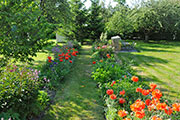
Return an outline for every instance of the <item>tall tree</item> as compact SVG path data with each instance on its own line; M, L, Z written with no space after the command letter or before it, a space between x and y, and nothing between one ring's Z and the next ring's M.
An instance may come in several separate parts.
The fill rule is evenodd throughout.
M70 3L71 10L72 16L72 18L69 24L67 25L69 26L62 26L59 31L69 39L72 40L76 40L82 44L83 44L84 39L87 37L87 30L86 32L87 26L87 11L85 7L83 2L80 0L71 0Z
M88 23L89 38L93 40L94 41L98 39L99 39L99 38L101 34L104 30L105 25L104 25L103 21L103 17L101 15L100 17L101 10L101 6L99 4L99 0L91 0L91 7L89 8Z

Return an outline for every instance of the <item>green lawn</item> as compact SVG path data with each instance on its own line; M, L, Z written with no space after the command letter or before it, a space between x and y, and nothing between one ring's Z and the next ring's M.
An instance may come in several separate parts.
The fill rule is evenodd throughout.
M83 46L80 55L78 55L77 59L70 73L65 77L64 82L59 88L54 99L54 103L53 103L48 111L46 111L45 118L44 116L43 120L103 120L103 106L101 100L100 102L99 94L98 90L96 86L96 82L91 79L92 64L90 58L90 51L91 47L89 46Z
M163 42L159 43L157 42L145 43L141 41L134 41L138 44L137 45L136 47L141 51L139 52L123 53L119 53L118 55L120 59L125 60L131 61L131 59L134 63L134 68L137 69L138 74L142 76L144 81L145 80L149 82L154 82L161 86L158 87L171 98L180 98L179 94L180 92L180 42Z

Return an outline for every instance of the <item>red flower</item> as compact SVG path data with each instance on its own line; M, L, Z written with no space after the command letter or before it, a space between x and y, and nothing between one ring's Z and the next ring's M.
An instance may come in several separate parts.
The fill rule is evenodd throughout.
M138 88L137 87L136 92L138 92L142 93L142 88Z
M142 95L147 96L149 94L149 90L147 90L143 89L142 91Z
M172 106L174 111L178 111L179 113L180 109L180 103L176 103L172 104Z
M72 60L69 60L70 63L72 63Z
M173 111L171 107L168 107L164 110L167 115L171 115Z
M132 76L131 80L135 82L138 82L139 78L135 76Z
M152 83L149 85L151 89L150 90L152 93L153 89L154 91L157 86L156 84Z
M75 50L72 54L73 56L77 56Z
M145 114L144 110L140 111L137 111L135 114L136 117L142 119L145 115Z
M110 97L113 101L114 100L117 98L115 94L111 94L113 95L110 95Z
M112 86L117 82L115 81L113 81L111 85Z
M105 55L109 58L111 57L109 54Z
M60 59L60 62L63 62L63 59Z
M119 110L118 113L118 114L120 117L124 117L127 116L127 111L123 110Z
M152 96L155 98L160 99L162 95L161 91L157 89L156 89L152 92Z
M112 89L109 89L105 92L109 95L112 95L114 93Z
M121 91L120 90L120 95L124 95L125 94L125 90Z
M52 62L49 58L48 62L51 63Z
M124 98L119 98L119 103L122 104L126 102Z
M94 62L93 60L93 64L96 64L95 60Z
M52 57L48 56L48 59L51 60L51 58Z
M70 59L68 58L70 57L65 57L66 60Z
M149 100L148 98L145 102L147 106L149 106L151 102L150 98Z

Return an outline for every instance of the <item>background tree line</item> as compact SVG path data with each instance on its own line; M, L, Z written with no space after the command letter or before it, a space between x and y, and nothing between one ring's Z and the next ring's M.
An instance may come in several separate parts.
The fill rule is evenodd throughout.
M12 0L0 0L0 26L1 24L0 33L0 55L3 55L3 58L7 60L12 57L16 60L25 61L31 61L33 56L36 56L36 53L40 51L45 46L47 46L49 39L55 37L55 33L58 31L61 35L66 36L67 39L83 43L86 39L90 39L93 42L99 39L102 32L107 32L109 38L114 35L120 35L124 39L143 39L147 41L148 39L159 40L163 39L170 40L180 40L180 0L150 0L136 4L134 7L130 7L127 5L125 0L114 0L118 3L114 8L109 4L107 6L105 1L91 0L91 6L88 8L83 4L87 1L79 0Z

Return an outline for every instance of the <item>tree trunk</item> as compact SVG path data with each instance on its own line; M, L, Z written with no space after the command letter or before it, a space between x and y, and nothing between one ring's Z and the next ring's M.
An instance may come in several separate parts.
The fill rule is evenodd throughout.
M145 33L145 41L148 42L149 41L149 37L148 33Z

